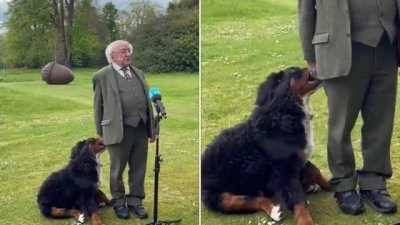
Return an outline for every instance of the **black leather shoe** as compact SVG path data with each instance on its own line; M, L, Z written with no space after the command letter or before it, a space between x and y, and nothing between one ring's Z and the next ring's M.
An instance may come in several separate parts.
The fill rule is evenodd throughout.
M148 214L146 210L142 204L138 204L138 205L131 206L127 206L129 207L129 211L135 216L141 219L145 219L148 218Z
M335 195L334 195L337 201L339 207L343 213L353 215L357 215L363 213L365 210L364 206L359 195L358 194L355 190L350 190L352 191L336 192Z
M387 190L381 189L383 190L361 190L360 192L361 198L371 205L376 211L383 213L393 213L397 212L397 207L395 202L391 199L390 195Z
M123 219L128 219L129 217L129 213L128 209L124 206L117 206L119 207L115 207L113 208L115 213L118 218Z

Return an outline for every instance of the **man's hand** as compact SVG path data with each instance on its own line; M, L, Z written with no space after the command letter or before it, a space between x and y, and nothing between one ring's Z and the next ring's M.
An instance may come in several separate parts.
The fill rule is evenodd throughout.
M308 66L309 75L314 78L316 78L317 72L316 67L316 63L314 62L307 62Z

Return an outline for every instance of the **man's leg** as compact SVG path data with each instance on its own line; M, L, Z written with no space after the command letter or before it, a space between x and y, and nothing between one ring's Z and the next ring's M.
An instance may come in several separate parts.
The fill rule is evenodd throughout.
M128 210L126 208L125 190L124 186L123 177L123 173L127 164L129 155L129 149L131 148L132 144L131 138L128 127L124 127L124 137L121 143L111 145L107 146L109 152L111 165L110 166L110 189L112 197L112 204L116 213L117 217L124 219L128 218L129 216Z
M361 196L379 212L388 213L396 212L396 205L390 198L390 196L386 190L386 181L392 174L390 155L390 145L392 134L396 101L397 81L397 65L394 47L385 36L375 50L375 65L371 80L362 108L362 115L364 122L362 129L362 143L363 167L358 173Z
M328 125L328 159L329 165L332 175L332 187L335 192L354 190L357 184L357 176L355 166L355 161L351 138L351 132L362 106L370 78L370 66L373 61L373 48L357 43L353 42L353 50L352 67L349 75L342 77L327 80L323 81L324 88L328 99L329 120Z
M332 177L331 182L333 191L335 191L335 196L342 211L348 214L358 214L365 211L360 198L356 191L357 177L355 159L351 139L351 132L362 106L371 75L371 66L373 62L373 48L354 42L351 49L353 53L351 70L348 76L325 80L323 83L328 100L329 117L328 128L328 161Z
M379 189L386 188L384 180L392 175L392 171L390 157L390 145L392 134L396 101L397 83L397 63L394 48L386 38L383 38L382 43L375 49L375 69L362 106L362 117L364 122L362 129L362 151L364 163L362 168L359 172L359 181L360 189Z
M142 200L146 197L145 196L144 184L146 171L147 161L148 145L147 130L144 124L141 121L138 127L134 128L134 143L129 156L129 187L130 191L127 197L127 204L135 215L141 218L147 218L147 213L142 204Z

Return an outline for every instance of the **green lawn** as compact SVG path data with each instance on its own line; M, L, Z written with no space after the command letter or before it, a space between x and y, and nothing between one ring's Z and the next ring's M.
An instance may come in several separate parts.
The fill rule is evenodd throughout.
M0 206L0 225L68 225L73 224L73 220L50 220L43 217L39 212L36 202L36 195L41 184L50 173L60 169L67 163L72 146L78 141L90 137L96 136L93 119L91 78L96 69L75 69L75 81L67 85L48 85L41 81L40 70L22 70L14 70L0 71ZM168 119L163 121L161 125L160 146L164 161L161 165L159 219L173 219L182 218L182 224L194 225L198 223L198 116L198 74L152 74L147 77L149 85L159 87L163 95L163 100L168 113ZM131 219L124 221L116 218L111 208L101 209L100 213L104 223L108 225L127 224L144 224L152 221L154 175L153 171L155 147L152 143L148 161L148 168L146 178L146 184L147 196L144 204L150 213L150 218L144 221L137 219ZM102 157L104 165L103 184L102 188L110 197L108 184L109 172L109 157L107 151Z
M202 150L223 129L233 126L248 117L253 107L257 87L270 73L292 65L305 66L300 45L297 22L297 1L291 0L254 0L250 1L228 0L202 0L202 7L202 107ZM400 220L400 213L390 216L378 214L368 207L366 214L359 216L347 216L341 213L337 207L331 193L319 193L310 197L312 214L317 225L392 225ZM312 159L322 170L329 177L326 154L327 112L326 98L322 90L313 96L312 103L315 115L314 122L316 145L316 151ZM246 215L223 215L212 212L202 206L202 225L251 225L266 224L269 219L265 214L261 213ZM395 129L392 142L392 158L394 174L388 185L393 197L400 206L400 113L399 107L397 111ZM362 166L360 155L360 127L361 121L358 121L353 133L353 142L356 149L358 167ZM280 224L293 224L293 218L290 213L286 213L286 218Z

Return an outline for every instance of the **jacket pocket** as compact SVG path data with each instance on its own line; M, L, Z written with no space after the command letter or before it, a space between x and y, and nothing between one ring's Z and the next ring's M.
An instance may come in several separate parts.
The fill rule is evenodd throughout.
M111 120L102 120L100 124L101 126L105 126L110 124L111 122Z
M328 43L329 41L329 33L320 33L322 34L318 34L314 35L313 39L312 40L312 44L317 44Z

